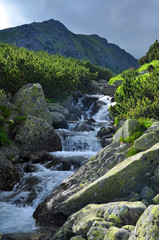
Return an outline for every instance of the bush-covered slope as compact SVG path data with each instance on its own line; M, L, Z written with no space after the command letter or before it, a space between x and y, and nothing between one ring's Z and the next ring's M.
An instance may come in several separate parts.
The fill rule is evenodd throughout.
M149 63L153 61L154 60L159 60L159 44L157 39L154 44L151 45L148 51L145 56L144 56L138 60L138 62L140 65L140 66L146 63Z
M111 69L115 73L119 73L125 69L132 67L138 68L138 64L136 59L128 53L116 45L108 43L106 39L102 38L95 34L91 35L87 35L75 34L70 31L61 23L52 19L41 23L36 23L28 24L16 27L3 30L0 31L0 40L1 42L14 44L19 47L24 47L29 50L38 51L42 50L52 54L60 53L62 55L66 57L72 57L80 59L88 60L93 64L97 65Z
M125 118L138 118L142 117L147 118L154 118L159 120L159 60L153 60L152 62L146 63L136 70L130 69L132 70L127 70L118 76L114 78L110 79L109 83L112 84L114 81L122 78L123 81L121 86L119 86L115 94L116 105L110 107L110 111L112 115L120 119ZM149 53L151 49L150 46Z
M68 95L71 91L78 90L85 92L89 91L89 84L91 79L97 80L102 78L103 79L109 80L112 75L111 71L107 69L93 65L88 61L81 61L77 59L73 58L66 58L58 54L54 55L51 55L43 51L39 52L31 52L24 48L20 48L7 44L0 43L0 88L5 90L7 92L13 94L21 87L25 84L32 82L36 83L37 82L41 84L44 90L46 97L55 98L62 98Z

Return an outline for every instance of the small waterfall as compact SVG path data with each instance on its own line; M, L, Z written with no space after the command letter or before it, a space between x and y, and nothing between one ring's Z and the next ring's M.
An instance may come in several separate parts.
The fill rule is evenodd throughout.
M76 104L72 103L81 111L81 116L78 117L78 121L70 122L68 129L58 129L57 131L60 136L62 141L63 149L61 152L56 152L50 153L55 157L60 160L56 167L49 167L49 162L44 165L40 164L32 164L33 171L24 174L19 183L9 192L0 192L0 231L4 234L11 233L36 231L35 221L32 216L33 213L38 204L44 200L57 186L61 184L64 179L73 174L75 168L85 163L90 158L96 154L101 148L100 140L97 137L97 131L103 126L110 126L110 119L108 110L111 100L110 96L96 95L88 96L87 96L80 98ZM67 163L70 162L69 168L66 172L62 170L58 171L63 163ZM98 111L94 111L95 103L98 105ZM88 123L91 118L92 124ZM87 97L89 101L89 105L87 99ZM87 105L84 104L85 101Z

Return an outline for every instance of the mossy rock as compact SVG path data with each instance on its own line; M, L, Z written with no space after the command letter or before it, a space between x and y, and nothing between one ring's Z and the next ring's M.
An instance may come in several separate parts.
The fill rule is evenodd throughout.
M143 239L155 240L159 239L159 205L150 205L144 212L139 219L134 230L129 239L130 240L145 240Z
M121 239L124 240L128 240L130 236L130 234L127 230L118 228L116 227L110 227L110 228L107 232L104 238L104 240L117 240Z
M120 141L121 138L126 139L126 138L131 136L133 134L133 130L137 127L138 127L140 123L139 122L138 120L134 119L128 119L124 124L116 133L113 137L113 141L118 141L116 142Z
M115 226L121 227L127 224L131 225L135 225L137 221L146 208L146 206L141 202L113 202L115 203L101 204L90 204L83 208L77 212L71 215L67 221L63 226L60 231L63 232L72 232L72 234L77 235L81 235L88 238L89 240L102 239L103 239L107 231L110 227ZM70 226L67 230L66 226ZM128 231L126 230L124 229L124 231Z
M159 122L157 121L156 121L145 131L150 133L151 132L155 132L159 133Z
M157 194L152 200L154 204L159 204L159 194Z
M69 240L87 240L81 236L82 235L78 235L73 237Z
M20 127L17 132L16 137L15 135L14 141L22 146L23 145L29 149L30 151L34 150L39 151L45 151L43 150L50 151L57 151L62 149L60 137L57 134L52 126L45 120L44 119L29 115L25 121Z
M46 119L51 123L52 121L46 102L43 90L40 84L38 83L29 83L21 88L15 95L12 99L12 103L16 106L20 113L27 116L27 115L31 115L42 118Z
M144 134L140 137L134 141L134 148L139 151L143 151L148 149L158 142L159 142L159 133L155 132L149 132L151 133L146 133Z
M154 170L159 163L159 142L151 148L126 159L107 172L107 173L92 183L87 185L83 189L69 197L59 208L65 215L69 215L90 203L103 203L103 201L108 202L113 201L113 199L122 197L128 195L132 192L140 192L145 185L150 183Z

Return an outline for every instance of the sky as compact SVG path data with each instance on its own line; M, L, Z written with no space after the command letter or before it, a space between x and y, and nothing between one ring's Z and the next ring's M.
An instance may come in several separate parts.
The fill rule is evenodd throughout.
M64 24L71 32L78 34L97 34L102 37L107 39L109 43L114 43L135 57L139 58L145 55L148 50L150 45L154 43L156 39L159 39L159 0L81 0L10 0L0 0L0 30L6 28L13 27L34 22L40 22L52 19L57 20Z

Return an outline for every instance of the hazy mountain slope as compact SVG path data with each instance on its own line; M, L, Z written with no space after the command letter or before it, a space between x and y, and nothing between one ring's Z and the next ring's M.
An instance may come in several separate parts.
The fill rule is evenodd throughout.
M0 41L2 42L14 44L19 47L25 47L31 50L37 51L42 50L46 51L52 54L59 53L67 57L74 57L79 59L90 60L94 64L109 68L115 72L120 72L125 69L133 67L137 68L138 66L137 60L131 55L114 44L110 44L106 39L102 38L97 35L87 35L75 34L70 31L61 23L58 21L52 20L45 21L41 23L35 23L27 24L20 26L3 30L0 31Z

